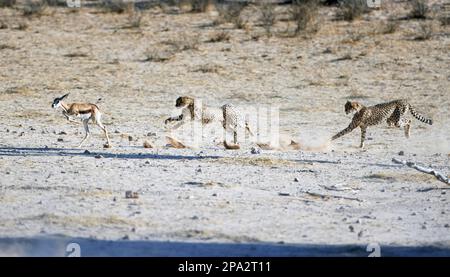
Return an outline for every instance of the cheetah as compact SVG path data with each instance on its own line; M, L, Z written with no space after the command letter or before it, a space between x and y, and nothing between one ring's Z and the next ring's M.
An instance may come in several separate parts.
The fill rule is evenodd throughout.
M349 126L333 136L331 140L334 140L349 133L359 126L361 130L361 137L360 148L364 148L364 144L367 127L377 125L385 121L390 126L394 126L398 128L404 128L405 137L410 138L410 128L411 120L405 118L405 116L409 110L412 115L421 122L431 125L433 124L432 119L428 119L417 113L413 107L405 99L401 99L379 104L373 106L367 107L355 101L354 102L348 101L345 105L345 111L347 115L352 112L356 112Z
M181 96L176 99L175 107L183 109L180 115L174 117L170 117L165 120L165 124L174 121L179 121L179 123L173 127L175 129L186 123L189 116L191 120L199 119L203 125L209 124L216 121L221 123L223 128L227 131L232 131L235 145L237 142L237 128L242 126L242 120L243 118L236 108L231 104L226 104L222 106L220 110L210 109L204 104L200 106L195 104L196 100L194 98L186 96ZM252 136L253 134L249 127L248 121L245 121L245 128Z

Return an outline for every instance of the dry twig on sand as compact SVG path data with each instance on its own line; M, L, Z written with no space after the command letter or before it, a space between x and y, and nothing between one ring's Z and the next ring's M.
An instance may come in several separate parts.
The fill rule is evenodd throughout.
M313 192L309 192L307 191L303 193L309 194L308 195L316 198L320 198L326 200L331 199L329 198L340 199L351 200L353 201L362 202L362 200L357 198L341 196L333 195L329 195L321 194Z
M421 166L417 165L416 163L410 162L405 161L394 158L391 161L397 164L401 164L415 169L421 172L428 174L434 175L439 181L443 182L448 185L450 185L450 179L443 174L439 172L434 170L434 169Z

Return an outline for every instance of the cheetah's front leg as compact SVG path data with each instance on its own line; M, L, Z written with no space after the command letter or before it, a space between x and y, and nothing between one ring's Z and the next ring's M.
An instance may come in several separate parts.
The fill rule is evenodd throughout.
M361 137L360 148L364 148L364 142L365 140L367 127L360 127L361 129Z

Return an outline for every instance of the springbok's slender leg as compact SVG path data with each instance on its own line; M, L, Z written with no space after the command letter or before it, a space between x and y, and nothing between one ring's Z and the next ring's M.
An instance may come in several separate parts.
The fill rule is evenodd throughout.
M107 130L105 126L99 121L97 121L97 124L103 131L107 140L107 145L110 145L110 142Z
M83 123L85 131L85 136L81 142L78 147L80 148L86 139L89 137L90 133L89 129L88 124L89 119L85 119L84 121L83 119Z

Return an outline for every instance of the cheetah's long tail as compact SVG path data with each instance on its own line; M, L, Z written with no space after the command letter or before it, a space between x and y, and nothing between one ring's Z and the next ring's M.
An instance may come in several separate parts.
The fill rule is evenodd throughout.
M433 120L431 119L426 118L420 114L410 105L409 109L411 113L415 118L424 123L431 125L433 124Z

